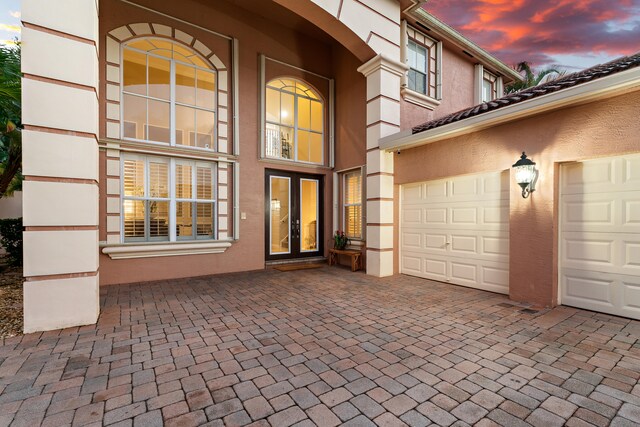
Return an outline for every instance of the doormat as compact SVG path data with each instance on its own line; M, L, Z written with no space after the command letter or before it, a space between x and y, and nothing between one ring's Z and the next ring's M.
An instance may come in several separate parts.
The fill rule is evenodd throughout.
M312 269L324 267L327 264L285 264L287 265L283 265L273 266L274 269L284 272L289 271Z

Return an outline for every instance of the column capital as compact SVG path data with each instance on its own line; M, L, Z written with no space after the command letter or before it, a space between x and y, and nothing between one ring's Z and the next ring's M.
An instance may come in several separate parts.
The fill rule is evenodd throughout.
M380 53L359 67L358 67L357 71L361 73L366 77L381 69L391 73L400 77L402 77L409 68L406 64L400 62L388 57L387 55Z

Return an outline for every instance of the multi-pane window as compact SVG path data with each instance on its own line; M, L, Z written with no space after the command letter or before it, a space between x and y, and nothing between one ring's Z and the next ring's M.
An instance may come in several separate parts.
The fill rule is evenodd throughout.
M347 237L351 239L358 239L362 238L362 173L360 169L343 174L343 214L344 230Z
M324 105L318 94L306 84L296 80L287 78L278 78L270 81L266 86L265 114L265 156L271 158L291 160L301 162L322 164L324 160Z
M407 33L408 37L407 52L407 59L409 68L407 76L407 85L408 89L433 98L438 98L438 83L437 78L440 58L438 58L438 42L408 26Z
M122 163L123 234L125 242L140 241L166 241L204 239L214 239L216 235L216 213L215 184L216 168L214 163L181 160L161 157L125 154Z
M216 96L217 76L215 71L192 50L176 42L159 38L141 38L128 43L122 47L123 60L122 91L122 136L128 139L215 150L216 126Z
M423 46L418 44L411 39L408 44L409 59L408 84L409 89L410 89L423 94L427 94L427 84L428 50Z
M482 91L482 102L488 102L497 98L498 96L497 91L498 93L497 86L497 77L494 75L486 71L483 72Z

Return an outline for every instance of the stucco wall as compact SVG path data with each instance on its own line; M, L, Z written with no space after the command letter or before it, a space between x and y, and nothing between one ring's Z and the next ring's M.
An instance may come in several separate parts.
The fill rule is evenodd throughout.
M394 155L395 166L396 206L398 199L398 185L405 183L423 181L459 175L509 169L523 151L536 162L540 173L535 192L527 199L523 199L512 173L510 199L510 297L517 301L529 302L541 306L554 306L557 300L557 228L558 172L560 163L628 153L640 152L640 92L634 92L605 100L552 112L494 127L490 129L408 150ZM398 225L396 212L395 237L397 242ZM397 271L398 255L396 250L394 263Z
M322 167L303 167L259 161L259 53L302 68L336 79L336 164L365 164L365 129L364 120L365 90L364 77L356 71L359 61L341 46L325 38L321 40L298 32L258 15L223 2L204 3L187 1L179 3L164 0L143 2L153 8L239 39L240 177L240 211L246 214L247 220L240 220L240 240L223 254L184 256L122 260L112 260L106 255L100 255L100 284L123 283L213 274L264 268L264 244L265 227L264 214L264 169L279 169L324 175L324 214L325 234L322 238L326 251L331 232L331 214L332 171ZM102 0L101 5L100 36L103 41L108 31L125 24L139 22L154 22L171 26L189 33L204 43L219 43L219 38L197 28L112 0ZM105 177L105 154L101 153L101 180L100 240L104 240L106 218ZM100 60L101 87L104 94L105 68L105 54L101 43ZM104 99L101 103L101 135L104 136Z
M429 121L469 107L473 105L474 97L474 63L472 58L469 58L455 52L445 45L443 46L442 63L442 98L439 105L432 110L429 110L401 99L401 129L404 130Z

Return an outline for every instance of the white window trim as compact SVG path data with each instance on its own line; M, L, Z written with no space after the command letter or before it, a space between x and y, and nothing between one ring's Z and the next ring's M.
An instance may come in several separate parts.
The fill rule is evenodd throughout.
M265 95L267 89L278 91L281 95L285 93L293 96L294 102L294 122L292 127L293 131L293 158L289 159L281 157L274 157L266 155L265 149L265 159L302 164L322 166L326 164L325 159L326 140L325 139L326 135L325 131L326 105L319 93L316 93L317 97L316 99L306 96L298 94L297 92L269 86L269 82L267 82L265 88ZM320 102L323 114L322 121L322 131L320 132L310 129L300 128L299 124L298 109L298 99L305 99L311 102ZM300 131L315 134L320 134L322 138L322 157L320 162L315 162L300 160L298 158L298 135ZM267 124L282 127L290 127L266 119L266 106L265 109L265 116L264 120L265 130ZM309 86L312 91L316 92L314 88L308 83L296 78L287 77L295 82L299 81ZM266 145L266 138L261 144Z
M177 242L166 242L156 243L152 242L143 244L130 244L110 245L103 247L102 252L107 255L112 259L126 259L171 256L224 253L233 244L229 241L181 241Z
M120 245L133 246L143 246L158 243L167 244L205 242L219 242L218 225L219 207L217 190L218 182L218 163L214 161L179 159L168 156L145 154L122 153L120 163L120 204L121 208L120 223ZM148 189L148 171L149 159L156 159L169 165L168 185L169 189L169 198L164 200L169 202L169 235L167 240L139 240L125 241L124 227L125 217L123 206L125 200L151 200L147 197ZM195 167L192 173L192 195L197 192L196 182L197 178L197 163L212 166L212 200L204 200L200 202L213 204L213 221L212 238L195 236L189 239L178 239L176 231L176 204L178 200L175 193L176 173L176 162L181 163L192 163ZM124 162L128 159L139 159L144 161L145 167L145 194L144 198L125 196L124 187ZM196 193L196 198L188 199L181 199L179 201L198 202Z
M365 220L364 208L365 204L364 195L364 186L365 181L364 168L360 167L342 171L339 174L341 183L340 184L342 188L342 196L340 202L340 212L342 219L341 223L343 231L346 231L346 219L345 208L349 206L360 206L360 226L361 224L360 236L356 237L348 237L350 241L355 241L359 242L364 241L365 229L364 218ZM349 204L345 203L346 197L346 177L349 173L360 172L360 203L355 203Z
M294 164L301 167L321 169L333 169L335 162L335 104L335 83L333 79L303 68L260 54L259 60L260 68L259 82L260 84L259 96L260 110L260 122L258 146L259 160L266 162L287 165ZM322 103L326 115L324 120L328 120L328 134L323 136L323 143L325 144L323 148L323 163L301 162L289 159L279 159L265 156L265 137L266 115L266 89L267 85L266 76L266 60L304 72L327 81L329 85L329 99ZM329 158L325 157L327 144L328 144Z
M127 43L121 43L119 47L121 60L120 73L120 134L122 140L140 142L153 145L160 147L171 147L184 148L189 150L205 152L218 152L218 94L219 76L218 72L214 67L206 68L193 64L189 64L149 52L144 51L127 45ZM148 56L170 61L170 100L155 98L151 96L125 92L124 87L124 52L125 48ZM124 126L125 122L124 115L124 95L133 96L148 100L169 103L170 108L169 131L169 135L170 139L169 143L157 141L125 137L124 134ZM175 64L178 63L197 69L215 74L215 82L216 86L214 104L214 109L184 104L176 101L175 88ZM212 137L213 147L209 148L177 144L175 136L176 124L176 106L183 106L197 110L211 112L214 114L214 131ZM140 37L133 40L152 39L158 37ZM196 51L192 49L193 52L200 57L203 61L208 62L206 59L201 57ZM176 40L171 39L171 42L181 44ZM184 48L191 48L189 45Z
M414 32L418 33L422 36L435 42L436 55L435 64L436 68L435 72L436 76L436 96L434 97L413 90L408 87L408 70L403 76L401 82L401 96L407 102L432 110L439 106L442 99L442 54L443 46L441 41L436 40L412 27L408 26L406 19L401 22L401 62L408 64L408 46L410 38L408 34L409 29ZM429 77L430 71L427 69L427 77ZM427 86L430 81L427 79Z
M485 102L489 102L504 96L504 85L502 76L500 76L492 72L486 70L482 64L476 64L474 70L474 106ZM484 101L483 97L485 76L489 75L494 79L493 83L495 86L495 97L488 101Z

